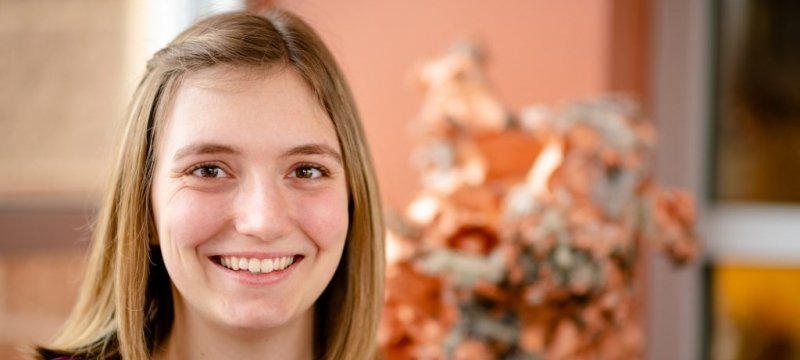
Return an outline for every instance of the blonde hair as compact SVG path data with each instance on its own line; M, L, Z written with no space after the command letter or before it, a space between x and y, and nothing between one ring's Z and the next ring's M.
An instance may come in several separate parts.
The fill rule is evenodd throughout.
M352 95L342 73L330 52L312 29L296 16L281 10L271 10L263 14L239 12L216 15L197 22L152 57L133 97L122 144L113 172L110 186L100 212L85 279L76 305L63 330L51 346L37 349L39 357L66 355L81 358L149 359L169 332L172 321L172 302L168 278L157 247L150 247L150 237L155 235L149 196L155 157L155 143L173 94L187 73L220 65L255 67L285 66L298 72L310 87L334 124L343 155L348 186L350 220L348 236L341 261L333 278L315 305L315 355L323 359L359 359L375 357L376 334L383 297L383 228L381 207L371 159Z

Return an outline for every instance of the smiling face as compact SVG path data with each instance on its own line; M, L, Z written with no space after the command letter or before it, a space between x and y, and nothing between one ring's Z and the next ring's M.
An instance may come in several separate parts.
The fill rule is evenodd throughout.
M311 315L314 303L330 281L340 261L348 230L348 193L340 148L333 124L302 79L294 71L281 68L268 71L217 67L196 72L186 77L175 95L158 142L151 200L162 256L174 288L176 322L189 321L241 329L272 329Z

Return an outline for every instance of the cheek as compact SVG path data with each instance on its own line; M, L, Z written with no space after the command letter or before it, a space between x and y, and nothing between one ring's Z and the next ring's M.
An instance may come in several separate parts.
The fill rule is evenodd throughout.
M340 191L329 191L321 193L304 195L299 198L296 203L297 207L296 211L298 221L303 229L311 238L320 249L336 248L341 246L345 240L347 233L349 220L347 192L343 189Z
M198 246L207 241L220 230L225 221L224 210L221 206L226 202L216 198L217 196L195 192L179 192L159 208L157 222L157 228L162 245L165 241L172 246L182 248Z

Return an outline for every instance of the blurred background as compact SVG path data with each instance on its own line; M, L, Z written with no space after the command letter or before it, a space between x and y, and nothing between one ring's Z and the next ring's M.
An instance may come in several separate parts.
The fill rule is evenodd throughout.
M0 358L13 358L17 347L50 339L74 302L93 218L116 145L127 102L149 56L198 17L220 11L277 5L298 13L317 29L339 60L353 88L370 141L386 208L404 208L419 187L409 162L412 141L408 123L418 113L422 94L412 77L415 66L440 54L459 38L478 41L487 53L487 74L500 98L513 110L534 103L556 104L605 93L626 93L639 100L660 131L656 178L661 184L686 188L698 199L699 234L705 249L703 257L687 268L675 269L659 256L650 255L642 278L646 287L647 359L800 359L800 123L800 3L789 0L514 0L499 2L468 0L380 2L362 0L312 1L4 0L0 0L0 209Z

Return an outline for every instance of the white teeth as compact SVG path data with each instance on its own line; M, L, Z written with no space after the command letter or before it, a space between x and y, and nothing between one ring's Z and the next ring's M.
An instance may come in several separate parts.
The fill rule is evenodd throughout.
M261 261L257 259L250 259L249 262L248 269L251 273L255 273L260 272L261 265Z
M261 261L261 269L260 269L262 273L267 273L273 271L273 261L270 259L265 259Z
M264 274L285 269L294 263L294 257L288 256L272 259L242 258L238 258L234 256L229 257L220 257L220 263L225 267L234 270L248 271L254 274Z

